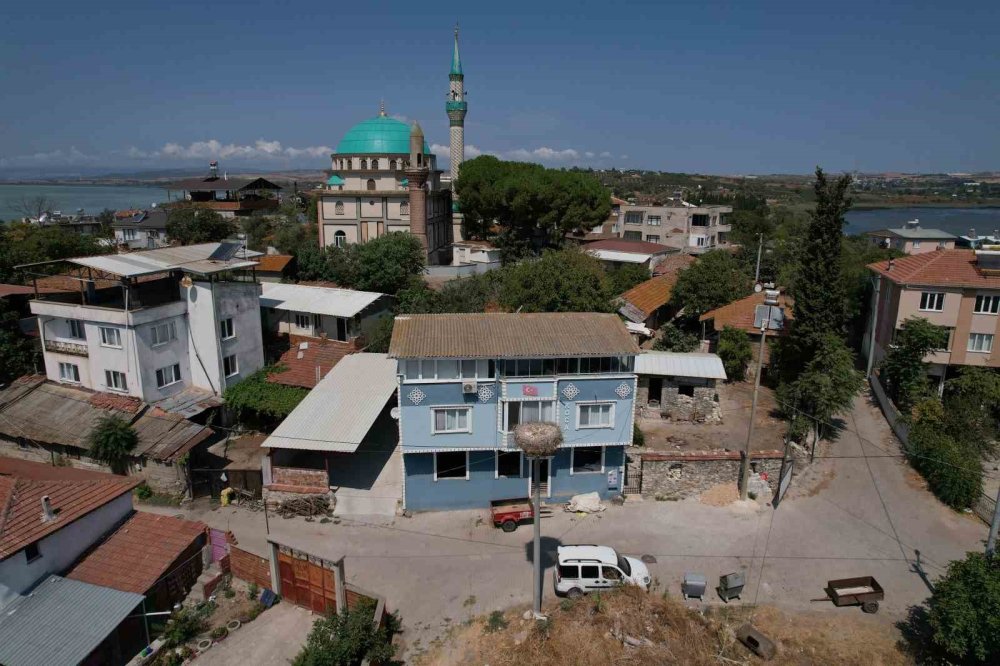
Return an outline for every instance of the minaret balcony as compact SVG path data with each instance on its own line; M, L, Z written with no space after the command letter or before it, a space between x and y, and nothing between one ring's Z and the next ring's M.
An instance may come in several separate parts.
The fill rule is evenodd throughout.
M467 102L463 101L446 101L446 111L467 111Z

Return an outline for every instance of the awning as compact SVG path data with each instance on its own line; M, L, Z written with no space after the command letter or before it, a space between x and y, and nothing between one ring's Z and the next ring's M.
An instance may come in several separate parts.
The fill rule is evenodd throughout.
M635 374L644 375L715 379L725 380L727 378L721 358L715 354L705 353L682 353L650 351L636 356L635 365Z

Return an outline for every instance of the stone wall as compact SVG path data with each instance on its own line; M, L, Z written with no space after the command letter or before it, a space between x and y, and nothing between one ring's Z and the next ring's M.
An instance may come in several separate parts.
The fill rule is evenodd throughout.
M329 491L329 485L328 472L324 469L313 469L272 466L272 483L268 486L268 490L298 493L324 493Z
M695 496L714 486L725 483L734 483L738 481L741 455L738 451L713 451L671 452L644 452L639 455L642 479L642 496L651 498L678 499ZM782 452L777 450L754 452L751 459L751 473L767 474L766 482L772 492L776 489L782 461Z
M649 396L650 377L640 375L637 388L636 404L642 416L649 418L661 417L666 419L710 423L722 423L722 417L715 380L695 378L663 377L659 396ZM689 392L693 395L683 395L682 388L684 392ZM655 402L650 404L650 398Z

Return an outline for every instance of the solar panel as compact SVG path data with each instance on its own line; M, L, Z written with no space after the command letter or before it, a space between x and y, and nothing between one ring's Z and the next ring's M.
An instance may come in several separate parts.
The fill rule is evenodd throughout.
M767 330L780 330L783 328L784 316L783 308L779 306L758 305L755 307L754 328L759 330L764 322L767 321Z
M227 261L233 259L241 248L241 244L234 242L221 242L216 250L215 249L209 257L210 260Z

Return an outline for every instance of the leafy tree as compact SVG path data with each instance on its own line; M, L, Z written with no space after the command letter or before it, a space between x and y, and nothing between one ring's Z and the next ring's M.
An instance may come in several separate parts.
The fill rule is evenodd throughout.
M35 368L36 352L32 341L21 332L18 324L19 316L17 312L10 307L6 301L0 300L0 383L6 384L13 379L32 372Z
M395 647L392 643L392 637L399 627L399 622L395 615L390 615L379 627L373 623L375 603L365 599L352 609L316 620L307 638L306 644L292 662L292 666L357 666L365 660L375 663L387 662L395 655Z
M894 346L886 356L880 366L880 377L885 380L886 390L899 409L905 412L920 398L928 394L930 390L926 369L923 359L930 351L943 348L947 342L947 331L923 318L912 317L904 321L897 335Z
M537 164L502 161L492 156L481 156L464 163L455 187L464 217L465 237L491 239L500 248L502 260L506 263L538 252L542 249L561 246L565 235L573 231L590 229L604 222L610 214L610 194L591 173L550 169Z
M21 283L25 281L25 275L14 267L18 265L61 259L71 257L98 254L108 252L94 236L78 234L73 231L54 226L19 223L6 224L0 231L0 282Z
M913 408L916 416L910 429L906 451L912 465L927 480L929 488L940 500L958 510L966 509L982 494L982 470L976 450L949 432L946 413L940 402L935 399L926 399Z
M832 334L827 334L821 338L815 355L795 380L789 384L782 384L779 388L779 398L787 404L798 404L798 409L814 417L811 422L818 440L832 418L850 408L863 383L863 374L856 370L854 354L842 339ZM799 418L799 412L792 412L793 419Z
M508 310L527 312L613 312L612 298L617 295L612 293L600 260L574 248L559 251L549 250L536 260L526 260L509 267L505 272L501 289L501 302Z
M1000 374L992 369L963 365L957 377L946 381L944 394L945 414L949 424L948 431L982 454L991 454L995 451L1000 417Z
M652 348L657 351L676 352L683 353L696 351L700 344L697 335L682 330L672 323L669 322L660 327L660 335L655 341Z
M236 233L236 226L233 221L222 217L219 213L195 204L174 206L169 212L167 218L167 234L169 239L182 245L222 241Z
M366 334L367 343L364 351L374 353L387 353L392 335L394 320L393 316L386 316L377 321Z
M789 341L796 362L786 364L785 369L792 372L803 367L813 357L826 334L844 335L847 325L847 302L841 262L843 230L845 215L851 204L847 194L851 179L847 174L830 183L822 169L817 168L814 188L816 203L802 246L798 272L792 290L795 296L794 315Z
M750 294L752 289L752 277L732 254L726 251L717 250L705 253L692 265L680 273L672 291L671 302L679 308L683 308L686 316L694 318L710 310Z
M117 474L125 474L127 462L132 452L138 443L138 435L130 423L121 417L113 414L109 414L100 418L87 437L89 455L94 459L107 465Z
M962 662L988 664L1000 664L1000 555L989 556L973 551L963 560L955 560L950 563L946 574L936 583L928 604L928 620L932 631L931 640L952 659Z
M248 248L261 252L266 251L268 243L274 232L276 221L274 217L268 215L262 214L259 211L248 217L243 218L240 222L240 226L243 232L246 236L246 244Z
M409 233L393 232L362 244L349 246L356 249L357 256L355 289L394 294L411 284L414 278L421 276L424 271L426 263L426 255L417 237Z
M611 292L615 294L622 294L632 288L650 279L650 275L649 271L645 266L638 264L626 264L620 267L607 270Z
M326 251L315 244L304 245L295 252L297 269L297 275L300 280L313 281L325 280L328 279L327 273L328 269L327 262L327 255Z
M717 353L722 361L729 381L743 381L746 375L746 367L752 358L753 352L747 333L732 326L726 326L720 334L717 347Z

